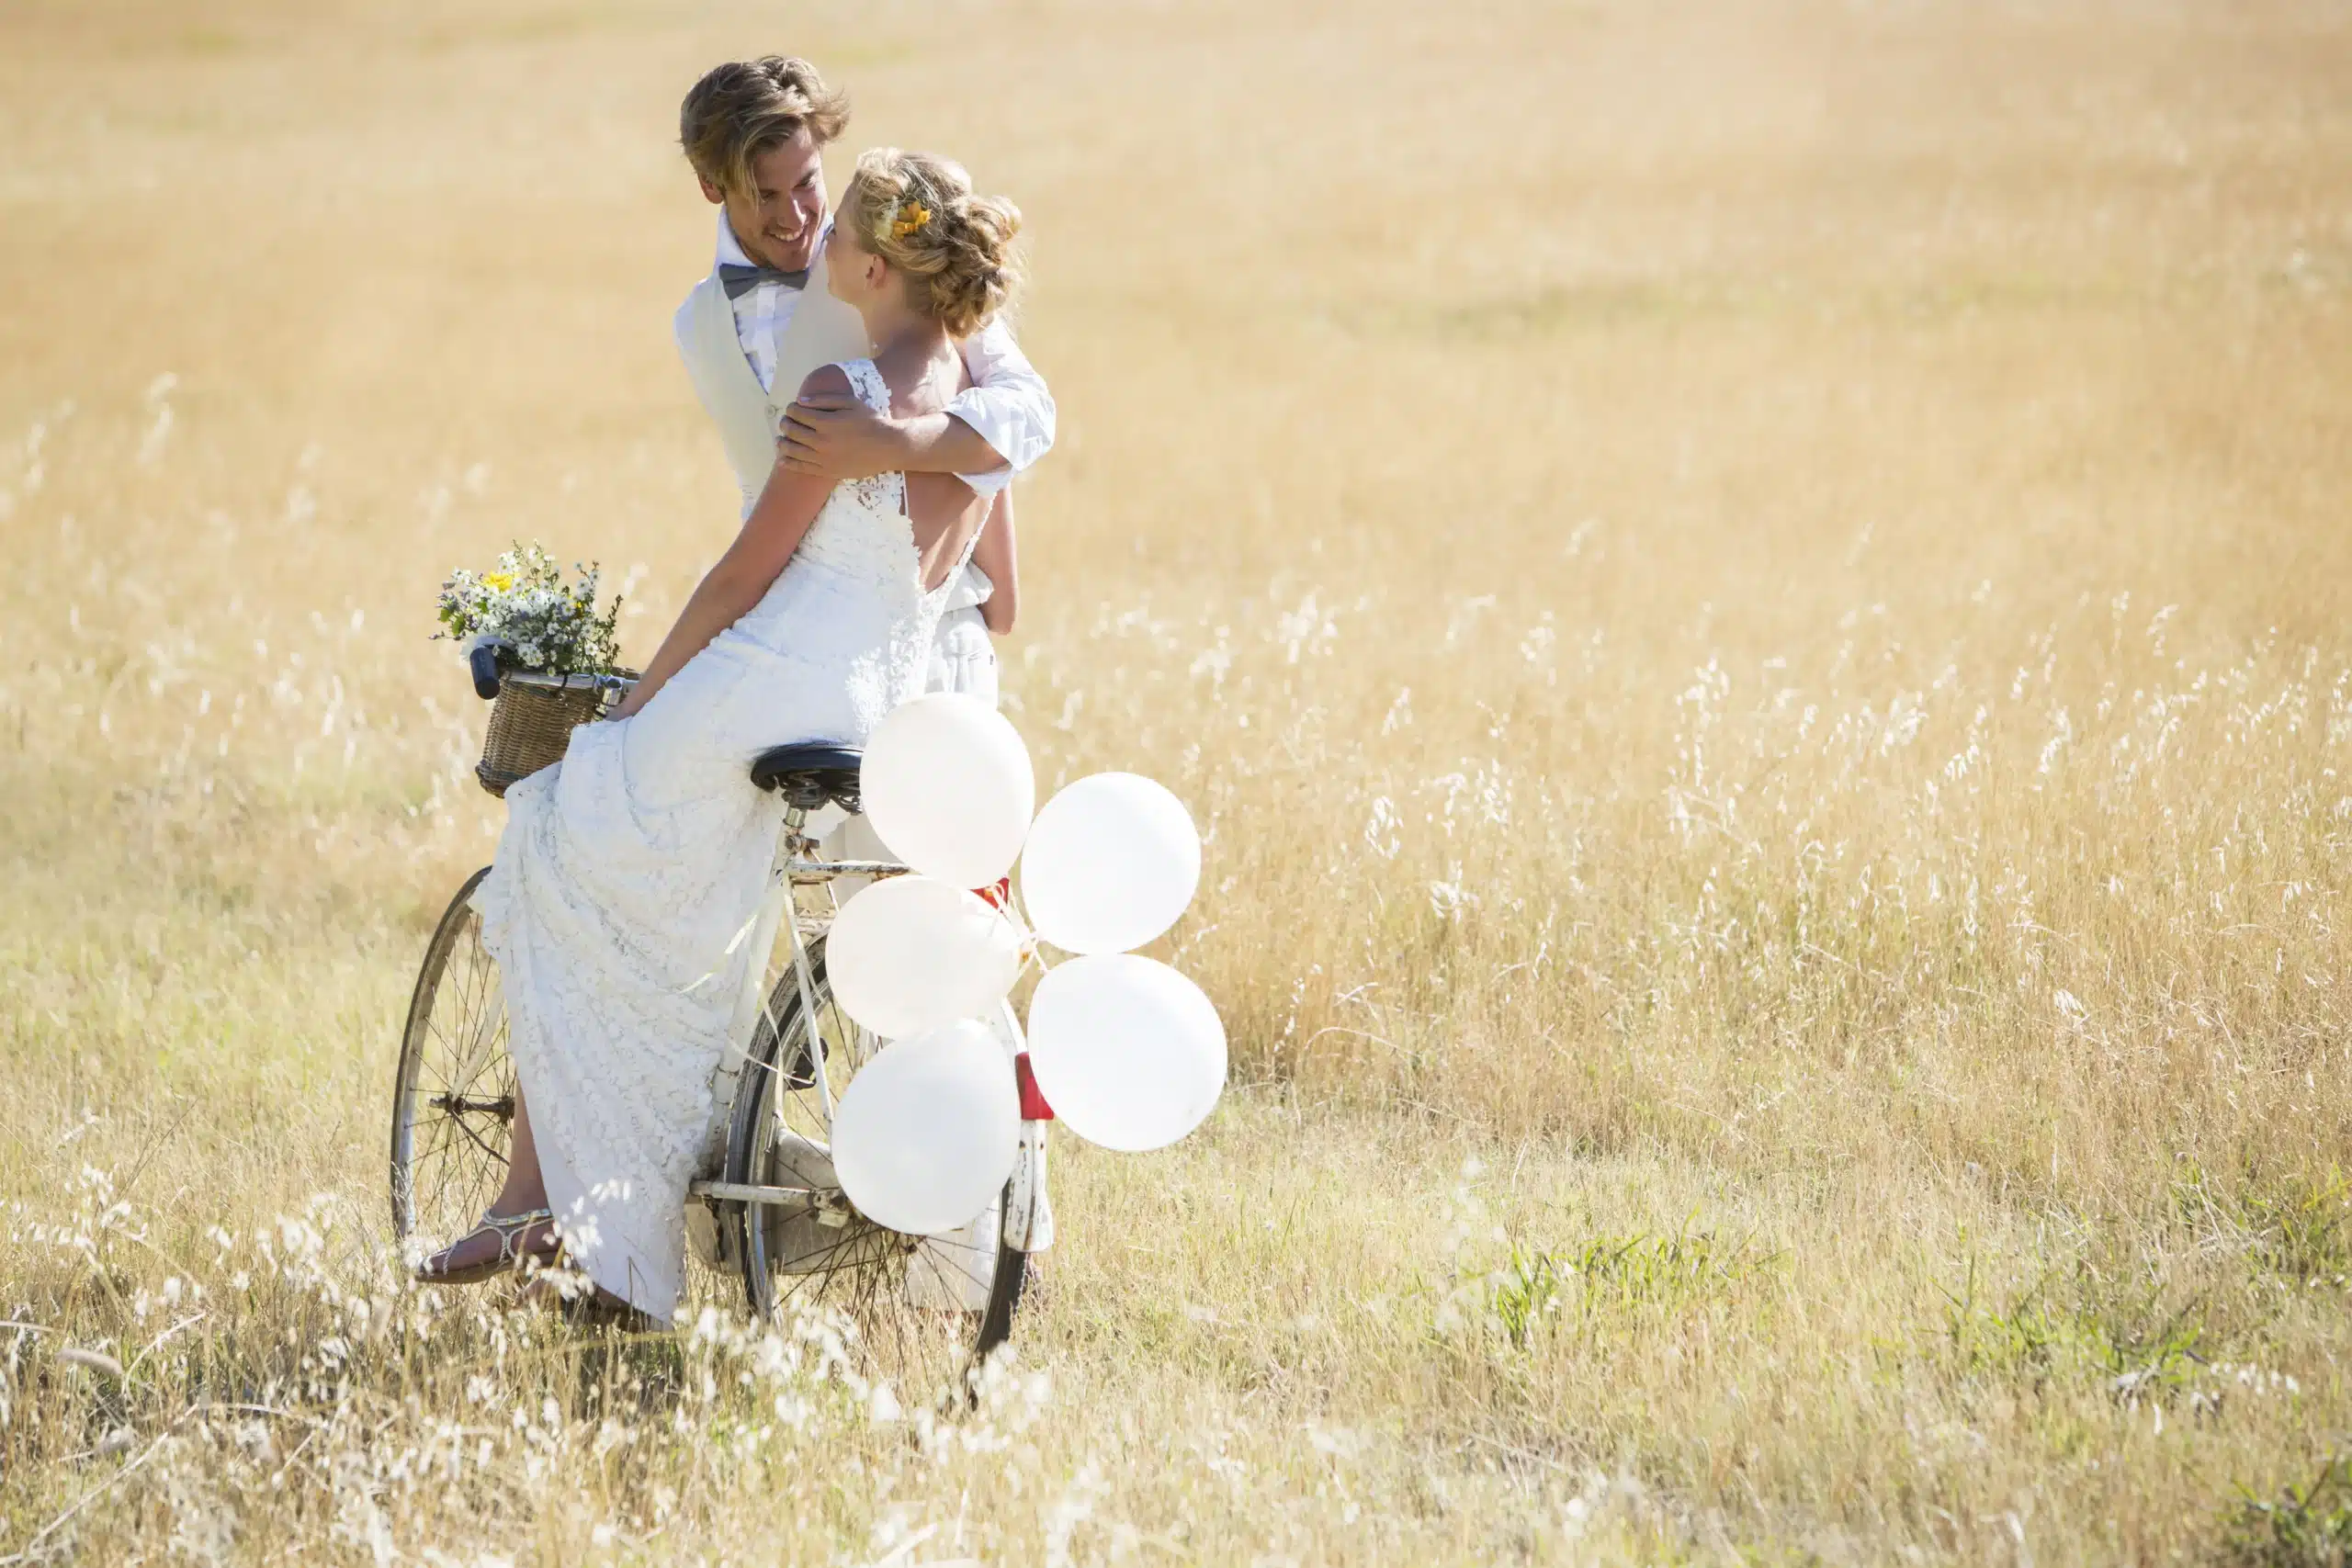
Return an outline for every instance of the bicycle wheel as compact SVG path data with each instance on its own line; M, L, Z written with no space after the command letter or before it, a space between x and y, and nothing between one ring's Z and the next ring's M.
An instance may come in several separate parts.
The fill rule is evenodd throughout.
M812 1031L793 971L787 964L750 1047L735 1097L728 1154L728 1181L809 1188L824 1195L821 1208L723 1203L719 1222L729 1227L751 1305L763 1318L806 1309L846 1320L865 1374L926 1398L929 1391L964 1389L984 1358L1007 1340L1027 1279L1027 1255L1003 1244L993 1207L983 1236L917 1237L888 1230L856 1215L840 1196L826 1145L826 1126L814 1080L812 1039L819 1044L835 1101L879 1043L854 1027L833 1003L820 937L808 952L818 1009Z
M412 997L397 1074L390 1141L390 1198L395 1235L432 1250L471 1228L504 1181L516 1100L516 1073L508 1047L506 1010L498 965L481 942L481 922L469 901L488 869L472 874L455 896L431 938Z

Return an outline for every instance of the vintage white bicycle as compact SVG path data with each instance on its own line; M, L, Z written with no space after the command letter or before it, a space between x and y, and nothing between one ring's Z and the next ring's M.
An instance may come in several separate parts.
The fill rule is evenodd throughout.
M752 940L767 963L750 964L714 1090L726 1111L723 1147L692 1186L685 1221L695 1253L711 1271L739 1279L752 1310L763 1318L808 1308L845 1320L871 1373L909 1389L954 1383L1008 1338L1029 1277L1028 1255L1052 1244L1052 1215L1045 1187L1046 1110L1028 1073L1018 1021L1008 1004L994 1023L1019 1080L1023 1120L1015 1168L993 1209L956 1234L922 1237L892 1231L861 1215L834 1179L829 1140L834 1105L882 1043L834 1005L824 957L839 881L899 875L906 868L885 861L822 859L814 828L859 807L859 752L828 744L775 747L751 763L751 782L779 797L778 843ZM408 1010L396 1080L390 1145L390 1198L395 1232L428 1251L469 1230L503 1182L517 1098L503 989L471 901L487 866L461 885L430 940ZM603 713L634 684L628 676L555 676L500 670L482 649L474 659L477 689L520 701L556 697Z

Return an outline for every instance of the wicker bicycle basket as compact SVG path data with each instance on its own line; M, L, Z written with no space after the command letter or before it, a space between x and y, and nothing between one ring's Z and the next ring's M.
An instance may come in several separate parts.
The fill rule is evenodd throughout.
M591 677L551 678L515 673L503 680L492 709L482 757L476 770L479 782L489 793L503 797L510 784L562 759L574 727L597 720L618 694L613 682Z

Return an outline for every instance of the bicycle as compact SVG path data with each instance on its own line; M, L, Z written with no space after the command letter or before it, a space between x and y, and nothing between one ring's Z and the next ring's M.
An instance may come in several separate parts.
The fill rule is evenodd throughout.
M831 807L853 817L859 811L859 752L825 744L774 747L751 763L752 783L780 799L779 840L750 940L766 962L749 964L713 1090L725 1111L723 1148L690 1186L686 1221L695 1254L720 1274L740 1277L750 1309L763 1320L804 1306L848 1325L876 1374L911 1388L922 1378L967 1376L1008 1338L1029 1277L1028 1255L1051 1246L1052 1217L1044 1185L1047 1109L1036 1093L1010 1004L992 1023L1016 1071L1023 1116L1016 1166L993 1211L955 1238L906 1236L862 1216L833 1178L828 1140L834 1103L881 1043L833 1005L824 947L839 879L902 875L907 868L886 860L823 859L809 826ZM397 1236L428 1250L469 1229L502 1185L516 1102L515 1067L507 1051L504 997L470 901L488 866L462 883L429 941L409 1007L396 1080L390 1159L392 1220ZM489 667L477 656L476 688L488 694L507 687L595 693L600 716L634 683L628 676L557 677Z

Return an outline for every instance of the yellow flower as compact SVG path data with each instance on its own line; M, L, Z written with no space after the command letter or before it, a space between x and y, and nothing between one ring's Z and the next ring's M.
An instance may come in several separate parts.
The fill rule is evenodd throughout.
M893 225L894 236L904 238L922 229L930 221L931 214L920 202L910 200L899 209L900 215Z
M515 581L514 574L503 572L485 573L481 580L482 585L496 592L503 592L512 589Z

